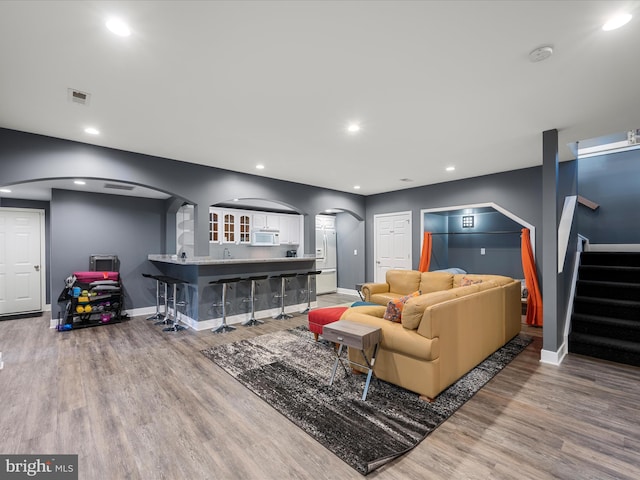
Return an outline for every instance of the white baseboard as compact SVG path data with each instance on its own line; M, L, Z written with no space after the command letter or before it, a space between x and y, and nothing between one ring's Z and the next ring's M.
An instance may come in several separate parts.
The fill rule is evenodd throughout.
M196 331L211 330L221 325L221 318L217 318L198 321L181 312L178 312L178 319L180 324ZM270 319L278 315L281 309L277 307L274 308L255 312L255 317L260 320ZM149 316L155 314L156 310L155 306L128 310L127 313L130 317L146 315ZM242 323L246 321L250 318L250 313L248 312L227 317L227 324L233 325ZM285 313L292 314L297 314L306 309L307 305L305 302L300 304L285 306ZM311 308L317 308L317 302L311 302ZM174 311L169 309L170 315Z
M338 294L351 295L359 298L359 296L357 290L354 289L338 288L337 291Z
M560 365L567 354L567 344L563 343L559 349L555 352L547 350L541 350L541 355L540 362L551 365L558 366Z

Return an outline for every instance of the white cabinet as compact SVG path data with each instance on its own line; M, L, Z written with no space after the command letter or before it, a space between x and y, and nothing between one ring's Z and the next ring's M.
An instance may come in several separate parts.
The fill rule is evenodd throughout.
M281 216L280 221L280 243L290 245L299 245L301 236L301 215L288 215L286 214Z
M220 244L224 243L233 244L250 244L251 217L250 212L238 210L222 209L224 210L210 209L209 220L209 239L210 243L216 243Z
M258 229L278 230L281 228L280 221L282 215L273 213L263 212L254 212L252 216L253 223L251 228Z

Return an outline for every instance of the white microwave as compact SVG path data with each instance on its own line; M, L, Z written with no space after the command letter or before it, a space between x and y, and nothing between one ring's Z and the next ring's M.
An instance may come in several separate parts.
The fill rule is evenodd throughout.
M279 231L275 230L254 230L251 235L251 245L256 246L276 246L280 245L279 236Z

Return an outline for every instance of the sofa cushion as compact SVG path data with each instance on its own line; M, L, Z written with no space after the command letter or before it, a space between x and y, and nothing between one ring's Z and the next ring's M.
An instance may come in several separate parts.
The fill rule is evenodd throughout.
M407 295L420 289L421 272L412 270L388 270L386 273L386 282L389 286L389 292L403 295Z
M438 292L442 290L448 290L453 288L453 274L446 272L423 272L420 278L420 289L423 293Z
M385 292L383 293L378 293L370 295L370 301L374 303L382 306L386 308L389 301L395 300L405 295L402 294L395 293L389 292Z
M381 311L376 312L364 313L362 309L367 307L358 307L347 310L343 316L343 319L372 326L382 328L380 348L392 352L405 356L409 356L420 360L429 361L437 359L440 355L439 344L438 339L429 339L417 334L413 331L405 329L401 324L390 322L377 315ZM379 307L382 311L384 307Z
M422 319L425 309L432 305L456 298L455 290L445 290L443 291L433 292L415 297L407 301L404 307L401 322L403 327L410 330L414 330L417 329Z
M402 315L402 311L405 304L410 298L420 295L422 293L419 291L415 291L410 294L388 302L386 310L383 316L384 319L389 320L393 322L400 323Z

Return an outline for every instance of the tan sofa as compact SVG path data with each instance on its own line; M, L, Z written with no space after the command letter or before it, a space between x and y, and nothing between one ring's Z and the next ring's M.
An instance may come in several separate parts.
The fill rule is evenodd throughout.
M382 329L381 341L374 369L375 374L378 378L415 392L431 400L519 333L521 328L520 282L508 277L495 275L453 274L442 272L422 272L406 270L391 270L386 273L387 283L366 283L361 289L365 300L380 305L349 308L341 319L377 326ZM382 318L388 301L418 290L423 294L409 299L404 306L400 324ZM363 364L361 352L349 349L349 359Z

